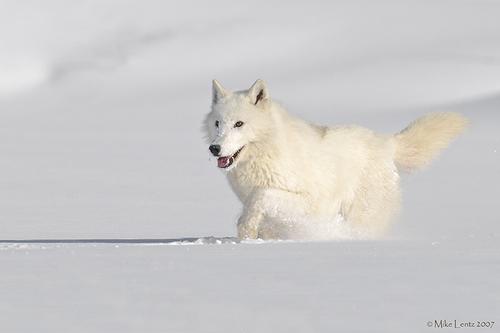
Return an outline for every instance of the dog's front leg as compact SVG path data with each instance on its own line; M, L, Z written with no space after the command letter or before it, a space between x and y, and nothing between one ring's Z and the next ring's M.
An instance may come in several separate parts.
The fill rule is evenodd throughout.
M266 199L266 192L269 190L261 189L257 189L252 192L247 198L244 204L243 211L238 221L237 229L238 231L238 237L241 239L258 239L259 228L260 224L264 217L265 209L263 204Z
M238 221L237 229L238 231L238 238L243 239L257 239L258 235L259 227L261 221L263 217L263 213L257 209L253 208L245 208L243 212Z
M307 204L303 197L296 193L275 189L262 189L252 193L248 198L244 206L243 212L238 221L238 237L241 239L249 238L250 239L255 239L259 237L260 225L264 217L277 218L284 221L291 221L295 219L300 219L306 215ZM272 238L264 235L263 233L263 238Z

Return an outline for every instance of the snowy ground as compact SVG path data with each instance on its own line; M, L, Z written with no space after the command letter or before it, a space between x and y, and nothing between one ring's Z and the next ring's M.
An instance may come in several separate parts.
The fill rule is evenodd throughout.
M0 328L10 332L258 332L351 332L426 332L428 320L498 321L490 331L500 331L500 218L497 212L500 185L500 3L489 1L334 1L286 5L259 0L239 4L233 1L185 2L145 1L109 1L70 3L59 1L30 2L4 1L0 13L0 286ZM316 122L335 124L356 123L387 133L399 131L410 121L428 111L445 110L462 112L471 119L471 128L426 171L403 178L404 209L387 240L372 241L298 242L239 242L233 239L239 206L220 172L210 163L200 129L203 116L209 109L211 78L218 78L228 88L246 89L257 77L267 80L271 94L294 113ZM13 240L49 240L58 242L17 242Z
M166 245L79 244L75 245L19 245L2 251L2 299L0 309L3 325L14 331L27 332L34 328L44 332L262 332L332 332L338 329L343 332L426 332L428 320L498 320L498 274L499 268L497 239L477 245L472 243L416 241L243 244L172 246Z

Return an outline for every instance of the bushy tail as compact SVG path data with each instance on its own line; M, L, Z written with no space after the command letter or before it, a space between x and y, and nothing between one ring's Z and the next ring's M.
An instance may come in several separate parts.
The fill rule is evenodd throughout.
M433 113L424 116L416 120L399 133L394 136L396 143L395 161L397 166L400 170L409 171L415 170L423 167L430 163L434 157L452 141L457 136L464 130L468 122L466 118L456 113L446 112L444 113Z

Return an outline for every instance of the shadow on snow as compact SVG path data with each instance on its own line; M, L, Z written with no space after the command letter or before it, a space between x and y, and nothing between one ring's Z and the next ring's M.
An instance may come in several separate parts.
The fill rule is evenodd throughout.
M0 244L79 244L211 244L240 243L240 240L236 237L219 237L209 236L207 237L197 237L175 238L168 239L158 238L108 238L98 239L100 238L92 239L0 239Z

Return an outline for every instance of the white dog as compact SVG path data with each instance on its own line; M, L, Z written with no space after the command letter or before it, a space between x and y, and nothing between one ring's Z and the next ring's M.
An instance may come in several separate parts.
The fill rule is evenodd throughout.
M250 89L231 93L214 80L212 109L204 121L211 152L216 157L218 167L225 170L232 188L243 204L243 211L238 222L238 237L243 238L289 238L277 225L312 224L321 221L341 220L361 237L377 237L386 230L400 203L399 171L411 171L425 166L465 128L467 121L460 115L452 113L434 113L418 119L397 135L380 135L362 127L328 127L311 124L289 114L279 105L270 98L267 87L262 80L257 80Z

